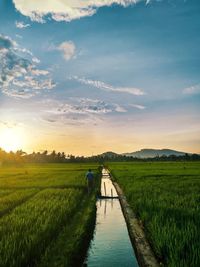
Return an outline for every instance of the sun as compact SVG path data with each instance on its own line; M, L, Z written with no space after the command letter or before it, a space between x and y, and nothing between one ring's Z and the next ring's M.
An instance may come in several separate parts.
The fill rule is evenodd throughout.
M3 128L5 129L0 129L0 148L1 148L7 152L14 151L12 152L16 152L18 150L22 149L24 142L24 136L21 130L16 128Z

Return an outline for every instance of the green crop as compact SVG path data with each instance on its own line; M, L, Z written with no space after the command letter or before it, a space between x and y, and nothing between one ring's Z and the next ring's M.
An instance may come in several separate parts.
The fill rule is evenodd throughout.
M0 200L0 217L5 214L9 211L10 211L14 208L20 204L21 204L27 200L39 191L36 189L25 189L23 190L18 190L6 195L1 197Z
M129 202L136 214L141 219L148 238L157 256L165 266L176 267L186 267L190 266L195 267L200 267L200 176L200 162L144 162L137 163L109 163L109 168L115 178L122 188Z
M88 196L86 185L85 174L88 168L92 168L97 176L98 170L98 165L92 164L30 164L18 167L2 167L0 174L0 267L21 267L45 265L46 261L50 267L57 259L50 257L53 251L57 251L57 256L59 253L59 266L76 266L76 261L73 256L81 254L82 246L88 227L95 216L95 200L94 193Z

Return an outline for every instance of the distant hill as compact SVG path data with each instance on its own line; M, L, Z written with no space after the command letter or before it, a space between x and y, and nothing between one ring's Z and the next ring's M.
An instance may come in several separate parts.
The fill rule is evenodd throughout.
M111 151L107 151L109 152L105 152L100 155L98 156L100 156L108 158L112 158L120 156L120 154L115 153Z
M186 152L182 152L174 150L168 149L142 149L140 150L135 152L127 153L123 153L122 155L135 157L140 158L152 158L158 156L160 156L159 157L164 155L167 156L173 155L178 156L182 156L186 154Z

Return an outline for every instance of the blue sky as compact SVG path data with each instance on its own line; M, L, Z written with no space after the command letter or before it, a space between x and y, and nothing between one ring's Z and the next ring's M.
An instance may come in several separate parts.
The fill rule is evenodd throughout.
M17 0L0 1L0 131L5 133L9 127L12 135L18 136L17 144L27 151L49 149L62 150L69 153L90 155L110 150L118 152L127 152L146 147L162 148L166 147L191 152L200 152L200 47L200 4L198 0L154 0L150 1L114 0L99 1L95 0L81 1L62 0L58 2L54 0L39 1L33 0L25 1ZM1 147L7 148L2 142Z

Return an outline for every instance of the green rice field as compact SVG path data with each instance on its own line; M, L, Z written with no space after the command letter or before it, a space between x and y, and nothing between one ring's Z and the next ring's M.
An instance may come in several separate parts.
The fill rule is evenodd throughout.
M88 196L86 184L85 175L88 168L92 168L97 178L99 174L99 164L78 163L56 164L50 164L27 164L18 167L12 166L1 166L0 173L0 267L66 267L81 266L94 226L95 214L96 190ZM200 267L200 162L116 162L107 164L114 178L122 188L129 203L143 226L149 241L158 259L162 266L177 267Z
M98 174L98 164L92 164L30 164L19 167L1 167L0 172L0 266L3 267L52 266L79 266L82 258L83 247L87 247L86 240L88 240L88 232L91 232L91 226L94 225L95 213L95 191L88 196L86 184L85 175L88 168L92 168L97 178Z
M140 219L152 247L161 264L161 265L173 267L200 267L200 162L134 162L126 163L122 163L109 163L107 164L115 180L119 183L125 194L130 205Z

